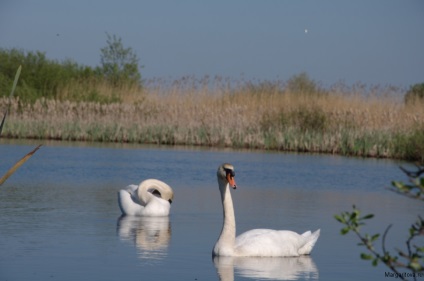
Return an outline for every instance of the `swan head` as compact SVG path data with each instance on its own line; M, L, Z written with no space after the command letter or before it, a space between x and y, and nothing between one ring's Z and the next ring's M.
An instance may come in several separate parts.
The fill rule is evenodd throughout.
M168 201L171 205L172 204L173 198L173 194L172 190L169 192L164 192L164 194L162 194L159 190L155 189L150 190L148 191L150 192L157 197L161 198Z
M142 193L138 196L144 196L141 194L143 194L142 190L145 190L155 196L162 199L167 201L171 204L174 198L174 193L172 189L169 185L162 181L155 179L147 179L140 183L138 190Z
M217 172L218 181L227 184L227 183L234 189L236 189L237 186L234 177L235 177L234 166L228 163L223 163L225 164L220 165Z

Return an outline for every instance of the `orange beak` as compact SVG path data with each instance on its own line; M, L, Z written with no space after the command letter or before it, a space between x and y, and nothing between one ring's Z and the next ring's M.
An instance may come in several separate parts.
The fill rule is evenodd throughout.
M231 188L232 187L234 189L236 189L237 185L236 187L236 183L234 177L231 176L231 174L227 174L227 178L226 176L228 182Z

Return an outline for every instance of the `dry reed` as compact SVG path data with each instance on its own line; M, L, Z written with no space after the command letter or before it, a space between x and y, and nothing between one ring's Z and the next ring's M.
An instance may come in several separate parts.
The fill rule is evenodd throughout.
M242 87L235 90L228 87L217 87L211 88L201 83L194 86L175 84L165 87L152 87L126 94L119 94L119 102L105 103L61 101L57 100L39 99L33 104L21 102L18 98L11 100L10 116L3 135L12 138L23 138L145 143L165 144L219 146L224 147L270 149L292 151L319 152L362 156L399 158L422 161L424 157L424 147L412 147L424 141L424 107L420 105L406 105L390 97L365 96L356 93L346 94L333 89L324 94L310 95L285 91L248 91ZM9 101L4 98L0 100L0 109L5 108ZM109 97L113 94L106 89L102 89Z

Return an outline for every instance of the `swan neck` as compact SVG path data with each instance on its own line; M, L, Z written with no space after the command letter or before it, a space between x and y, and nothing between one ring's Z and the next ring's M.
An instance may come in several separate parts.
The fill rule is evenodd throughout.
M137 194L139 199L143 205L146 205L150 200L152 196L148 191L148 190L150 187L151 186L144 181L139 186L137 190Z
M232 198L228 183L224 183L220 182L221 200L222 198L224 222L220 237L218 241L229 250L229 248L233 249L234 247L236 230L234 210Z

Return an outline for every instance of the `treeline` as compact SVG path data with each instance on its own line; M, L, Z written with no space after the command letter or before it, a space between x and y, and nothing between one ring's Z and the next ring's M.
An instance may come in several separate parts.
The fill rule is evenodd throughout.
M33 52L32 51L26 52L22 50L14 49L7 50L5 49L0 49L0 94L4 96L8 95L18 66L22 65L24 70L21 74L16 91L16 95L21 99L28 101L34 101L42 97L49 98L60 98L60 90L71 83L86 81L90 81L94 82L102 80L103 76L99 67L95 69L87 66L82 66L70 60L61 62L54 60L48 59L44 53L39 51Z
M70 59L62 61L49 59L44 52L36 51L27 51L14 48L10 49L0 49L0 96L8 96L17 69L21 64L23 69L14 95L25 101L33 103L40 98L81 101L92 101L106 103L120 101L120 91L130 88L141 88L141 77L137 57L131 48L124 48L120 38L107 34L107 45L100 50L100 66L93 67L81 65ZM112 92L106 95L102 92L106 88L113 88Z
M60 61L47 58L45 52L35 51L27 51L15 48L9 49L0 49L0 97L8 95L17 69L21 64L23 69L16 90L16 96L23 101L32 103L41 98L61 100L95 102L106 103L121 102L128 99L128 94L142 96L143 85L140 72L139 59L132 49L123 47L121 38L107 34L106 46L100 49L100 65L95 67L79 64L70 59ZM287 92L312 95L320 95L328 93L332 89L325 89L309 78L305 72L292 77L286 81L261 81L257 82L245 81L242 85L238 85L235 89L227 88L227 92L231 93L241 88L248 92L278 92L283 93ZM424 102L424 83L418 83L410 86L409 90L403 93L404 103ZM188 79L183 79L174 81L172 87ZM155 88L165 86L155 84ZM189 79L190 84L194 79ZM133 96L128 100L134 100Z

